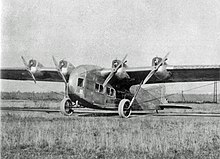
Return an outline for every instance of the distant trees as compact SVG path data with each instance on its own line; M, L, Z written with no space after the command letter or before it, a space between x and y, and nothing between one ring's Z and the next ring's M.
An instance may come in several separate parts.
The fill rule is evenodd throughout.
M4 100L46 100L61 101L63 98L63 92L22 92L18 91L16 92L1 92L1 99ZM196 103L201 102L208 103L213 102L213 95L211 94L184 94L185 101L184 102L185 103ZM167 100L172 103L179 103L183 102L182 97L181 94L173 94L169 95L166 95ZM146 94L143 92L141 92L141 99L139 100L144 100L143 97L146 97ZM218 99L220 99L220 95L218 93Z
M170 94L172 95L167 95L167 100L171 103L212 103L213 101L213 94L184 94L184 101L182 95L183 94ZM220 94L218 94L218 99L220 99Z
M16 92L1 92L1 99L6 100L62 100L63 98L63 92L58 92L60 93L54 92L22 92L18 91Z

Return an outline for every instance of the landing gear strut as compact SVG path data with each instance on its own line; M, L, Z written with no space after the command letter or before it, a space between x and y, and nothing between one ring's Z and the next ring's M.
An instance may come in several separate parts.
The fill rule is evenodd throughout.
M52 57L53 59L53 61L59 74L59 75L62 79L65 85L65 91L64 98L61 102L60 109L61 113L67 116L68 116L72 115L74 111L72 107L72 102L68 96L68 83L60 68L58 63L54 57Z
M74 110L72 108L72 103L70 99L68 98L64 98L61 102L60 109L62 114L65 114L63 115L69 116L73 114Z
M119 104L118 109L119 116L123 118L129 118L131 114L130 100L126 99L122 99Z

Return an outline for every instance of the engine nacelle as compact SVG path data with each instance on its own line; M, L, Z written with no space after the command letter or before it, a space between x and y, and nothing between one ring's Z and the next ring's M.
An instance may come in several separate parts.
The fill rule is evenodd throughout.
M158 79L163 80L169 78L171 76L171 72L167 71L166 67L168 66L165 65L161 65L163 66L160 66L156 73L155 74L155 75Z
M34 74L35 73L39 70L37 69L43 67L43 65L36 60L32 59L30 60L29 61L28 66L32 74L33 73Z
M69 62L65 60L60 60L59 63L59 67L61 71L62 74L65 75L70 74L70 73L75 67Z
M130 78L126 71L124 67L120 67L122 68L119 68L115 75L118 79L121 79Z
M154 57L152 60L152 66L155 66L159 64L162 60L162 58L160 57ZM165 63L164 61L163 65L167 65L166 61Z
M112 61L112 68L116 68L121 62L121 60L118 60L116 59ZM123 67L127 68L128 66L126 64L127 61L125 61L123 65Z
M158 79L163 80L169 78L171 76L171 72L167 71L166 66L167 68L167 64L165 61L159 68L155 74L155 75ZM156 57L152 59L152 66L156 66L157 65L161 62L162 58L158 57Z
M126 60L122 65L121 67L120 65L120 67L117 71L115 75L118 79L121 79L130 78L126 71L126 69L128 66L124 63L128 62ZM115 59L117 60L113 60L112 63L112 67L113 69L117 67L121 62L122 61Z

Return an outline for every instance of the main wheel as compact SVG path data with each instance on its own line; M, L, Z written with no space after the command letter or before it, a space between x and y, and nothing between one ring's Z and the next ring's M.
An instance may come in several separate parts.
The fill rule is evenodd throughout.
M72 115L74 111L73 111L72 107L72 103L70 99L68 98L64 98L61 102L61 106L60 107L61 113L67 116L68 116Z
M123 118L129 118L131 114L131 107L129 107L130 103L130 100L126 99L122 99L119 104L118 109L119 116Z

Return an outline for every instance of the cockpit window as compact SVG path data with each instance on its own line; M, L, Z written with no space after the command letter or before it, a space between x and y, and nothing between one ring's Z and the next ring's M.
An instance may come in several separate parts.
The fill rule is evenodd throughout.
M84 79L80 78L78 78L78 85L79 87L83 87L83 83Z

